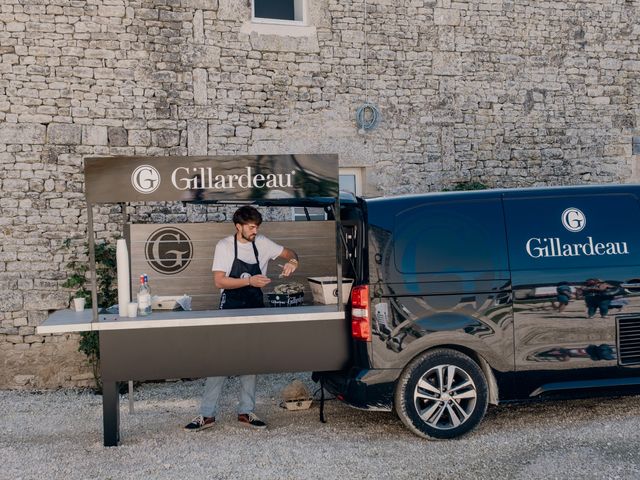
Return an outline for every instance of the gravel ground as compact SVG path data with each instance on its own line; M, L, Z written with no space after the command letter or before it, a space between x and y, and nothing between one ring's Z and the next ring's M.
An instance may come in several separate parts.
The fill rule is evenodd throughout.
M238 426L234 416L238 382L231 379L223 395L221 414L214 428L195 433L183 432L182 427L196 412L204 381L141 384L135 391L135 414L129 415L126 394L121 399L121 447L102 447L102 426L101 397L86 391L24 392L0 390L0 479L136 479L253 478L264 479L333 478L526 479L585 479L640 479L640 396L491 407L479 428L464 438L452 441L427 441L414 436L390 413L357 411L334 400L326 402L327 425L318 422L318 403L309 410L291 413L278 407L282 388L297 377L314 387L306 374L259 376L257 411L270 424L267 431L252 431Z

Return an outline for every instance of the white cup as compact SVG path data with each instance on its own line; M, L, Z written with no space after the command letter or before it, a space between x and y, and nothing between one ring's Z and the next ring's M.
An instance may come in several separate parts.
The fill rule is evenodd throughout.
M73 301L74 308L76 312L81 312L84 310L85 304L85 298L74 298Z
M136 302L132 302L128 304L128 308L127 312L129 317L136 317L137 315L138 309L138 305Z

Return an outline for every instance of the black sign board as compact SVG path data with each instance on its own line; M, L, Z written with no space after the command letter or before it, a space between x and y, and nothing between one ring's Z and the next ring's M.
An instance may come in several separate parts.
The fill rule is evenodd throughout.
M224 201L261 201L285 204L298 203L302 200L332 200L338 197L338 155L243 155L245 156L168 157L91 157L85 159L85 190L88 203L112 203L138 201L189 201L193 202Z

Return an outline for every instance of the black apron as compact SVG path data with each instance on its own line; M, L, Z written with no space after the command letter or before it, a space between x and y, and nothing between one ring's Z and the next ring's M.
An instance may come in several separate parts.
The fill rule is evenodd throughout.
M264 307L263 294L259 287L247 286L235 289L225 289L221 296L219 309L261 308ZM234 234L234 259L229 276L231 278L243 278L243 274L247 274L252 276L261 274L259 263L258 251L253 241L252 244L256 260L256 264L249 264L238 259L237 256L237 236Z

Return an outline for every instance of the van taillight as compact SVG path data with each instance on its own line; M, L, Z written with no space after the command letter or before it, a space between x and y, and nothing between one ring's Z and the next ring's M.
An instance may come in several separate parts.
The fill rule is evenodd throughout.
M352 337L358 340L371 341L371 333L369 319L369 289L367 285L353 287L351 300L352 308L352 316L351 320L352 330Z

